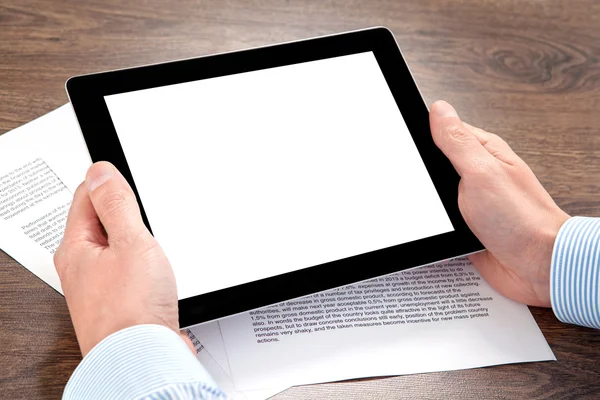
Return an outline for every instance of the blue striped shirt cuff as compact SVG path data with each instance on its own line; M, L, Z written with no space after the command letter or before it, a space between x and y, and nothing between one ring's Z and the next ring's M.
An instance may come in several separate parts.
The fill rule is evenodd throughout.
M138 325L121 330L105 338L90 351L75 370L68 383L63 394L63 399L97 399L196 398L202 399L225 398L223 394L180 336L170 329L159 325Z
M552 308L559 321L595 328L600 328L600 297L599 293L600 279L600 218L573 217L563 224L558 234L555 242L552 256L550 288Z

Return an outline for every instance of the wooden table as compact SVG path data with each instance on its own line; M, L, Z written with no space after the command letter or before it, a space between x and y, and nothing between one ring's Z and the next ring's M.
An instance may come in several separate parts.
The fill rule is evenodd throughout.
M0 5L0 132L8 131L67 102L63 82L72 75L226 51L383 24L393 30L427 102L442 98L454 104L464 119L503 136L532 168L552 196L569 214L600 216L600 3L594 0L471 0L282 1L182 0L167 2L163 0L3 0ZM532 312L559 361L358 381L293 388L279 395L278 399L319 398L600 398L600 332L558 323L551 310L533 308ZM0 398L58 398L72 371L81 359L64 299L6 255L0 251Z

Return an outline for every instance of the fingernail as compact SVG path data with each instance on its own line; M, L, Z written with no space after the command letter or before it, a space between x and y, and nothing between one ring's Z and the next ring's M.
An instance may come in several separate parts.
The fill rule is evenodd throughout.
M114 174L114 168L110 163L101 162L93 165L88 171L85 181L89 191L91 192L112 178Z
M434 114L440 117L458 117L458 115L455 109L448 103L444 101L439 101L434 104L433 110Z

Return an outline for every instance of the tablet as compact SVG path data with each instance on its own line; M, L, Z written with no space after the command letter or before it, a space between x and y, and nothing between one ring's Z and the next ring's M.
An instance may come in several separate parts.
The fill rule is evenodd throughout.
M65 84L92 160L111 162L122 172L136 193L145 223L167 254L175 273L179 298L180 325L184 327L387 274L478 251L483 248L462 220L457 203L459 176L434 143L429 130L428 111L391 32L382 27L204 57L74 77Z

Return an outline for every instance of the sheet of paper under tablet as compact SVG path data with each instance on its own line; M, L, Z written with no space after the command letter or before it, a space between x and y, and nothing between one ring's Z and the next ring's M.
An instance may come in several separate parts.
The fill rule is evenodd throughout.
M471 368L510 363L556 360L527 307L500 296L482 279L467 259L459 259L436 265L402 272L362 283L280 304L276 306L219 320L233 381L237 390L249 390L263 387L288 386L366 377L407 374Z
M190 327L189 326L189 331L197 338L213 357L217 363L230 378L231 376L231 372L227 358L226 350L224 345L220 328L218 321L213 321Z
M0 146L0 158L3 162L0 168L0 247L41 279L60 292L60 282L52 262L52 255L62 239L67 215L71 203L72 195L43 159L28 153L16 153L9 148Z
M90 162L88 154L71 107L67 104L48 114L0 136L0 158L3 162L0 166L0 248L56 290L62 293L59 280L54 267L52 255L60 242L74 190L83 179Z
M53 111L13 130L0 135L0 145L8 151L16 151L21 154L35 154L43 159L70 191L74 192L79 184L84 180L87 168L92 164L74 113L70 104L66 104Z
M228 372L215 360L216 353L209 351L207 347L201 342L197 338L192 330L186 329L185 331L192 342L196 350L198 360L206 369L220 389L227 394L228 397L234 400L263 400L273 396L278 393L288 388L287 387L277 388L266 388L244 392L236 390ZM214 326L218 332L218 324L212 323L204 326L209 328L200 331L206 335L211 335L211 331ZM213 348L217 353L223 348Z

